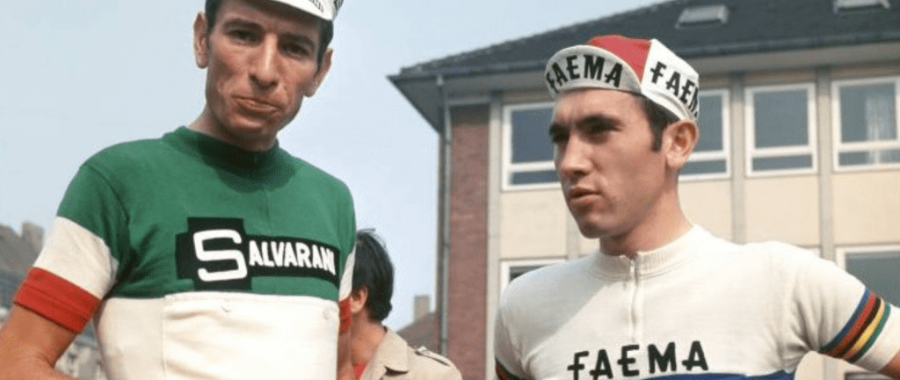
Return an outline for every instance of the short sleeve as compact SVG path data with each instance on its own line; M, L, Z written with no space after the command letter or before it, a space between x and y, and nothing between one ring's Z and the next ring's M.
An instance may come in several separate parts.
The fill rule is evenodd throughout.
M84 165L69 186L59 210L58 216L54 219L47 242L16 296L15 303L37 313L72 331L80 332L96 311L100 301L114 284L118 261L110 247L109 241L117 234L115 226L120 226L124 215L112 190L95 171Z
M793 299L797 309L799 330L807 332L805 339L811 348L829 356L841 359L873 371L877 371L884 367L900 349L900 316L896 307L891 305L867 288L856 278L829 261L816 258L811 258L800 263Z
M525 373L520 364L519 355L513 342L509 324L506 317L505 299L502 299L495 320L494 337L495 372L498 380L518 380L525 379Z

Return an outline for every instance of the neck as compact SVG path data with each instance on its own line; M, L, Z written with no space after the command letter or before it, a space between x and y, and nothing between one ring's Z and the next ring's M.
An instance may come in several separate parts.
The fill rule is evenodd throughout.
M662 246L678 238L688 231L692 225L683 212L677 200L677 193L672 192L658 203L659 207L654 208L638 223L629 229L621 233L600 237L600 249L604 254L613 255L624 255L631 258L636 257L640 251L651 250Z
M368 363L373 358L376 351L386 333L385 327L379 322L366 319L361 321L360 318L354 318L351 329L351 349L352 363L354 366L362 363Z
M236 146L247 151L264 151L272 148L275 144L275 137L273 136L248 134L244 135L234 133L231 129L223 127L219 121L207 105L201 113L188 127L190 129L231 145Z

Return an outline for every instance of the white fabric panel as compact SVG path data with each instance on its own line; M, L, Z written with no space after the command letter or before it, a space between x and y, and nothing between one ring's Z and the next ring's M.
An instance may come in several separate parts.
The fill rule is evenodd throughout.
M313 380L335 378L339 312L335 302L312 297L281 296L218 292L194 292L170 295L160 299L143 300L114 298L105 302L97 322L97 333L110 379L218 379L270 379Z
M111 256L109 248L101 238L69 219L57 216L53 221L48 239L34 266L47 270L69 281L101 300L114 283L116 272L118 268L118 261Z

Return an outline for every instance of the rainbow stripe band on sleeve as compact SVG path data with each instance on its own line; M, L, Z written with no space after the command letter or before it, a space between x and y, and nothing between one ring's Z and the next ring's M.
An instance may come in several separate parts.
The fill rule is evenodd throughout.
M876 340L883 329L890 313L890 308L888 304L867 289L852 317L837 336L820 350L823 354L837 358L841 358L853 364L862 357Z

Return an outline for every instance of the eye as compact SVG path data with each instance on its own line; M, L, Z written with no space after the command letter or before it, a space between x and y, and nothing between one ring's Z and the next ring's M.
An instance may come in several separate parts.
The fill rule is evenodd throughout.
M567 141L569 137L569 131L563 128L556 126L552 126L549 130L549 135L550 139L553 144L559 144L563 143Z
M229 30L228 34L231 38L237 41L244 43L255 43L258 39L257 34L249 30L243 29L234 29L230 31Z
M311 48L310 48L304 44L292 42L283 43L281 48L286 54L294 56L307 56L311 55Z

